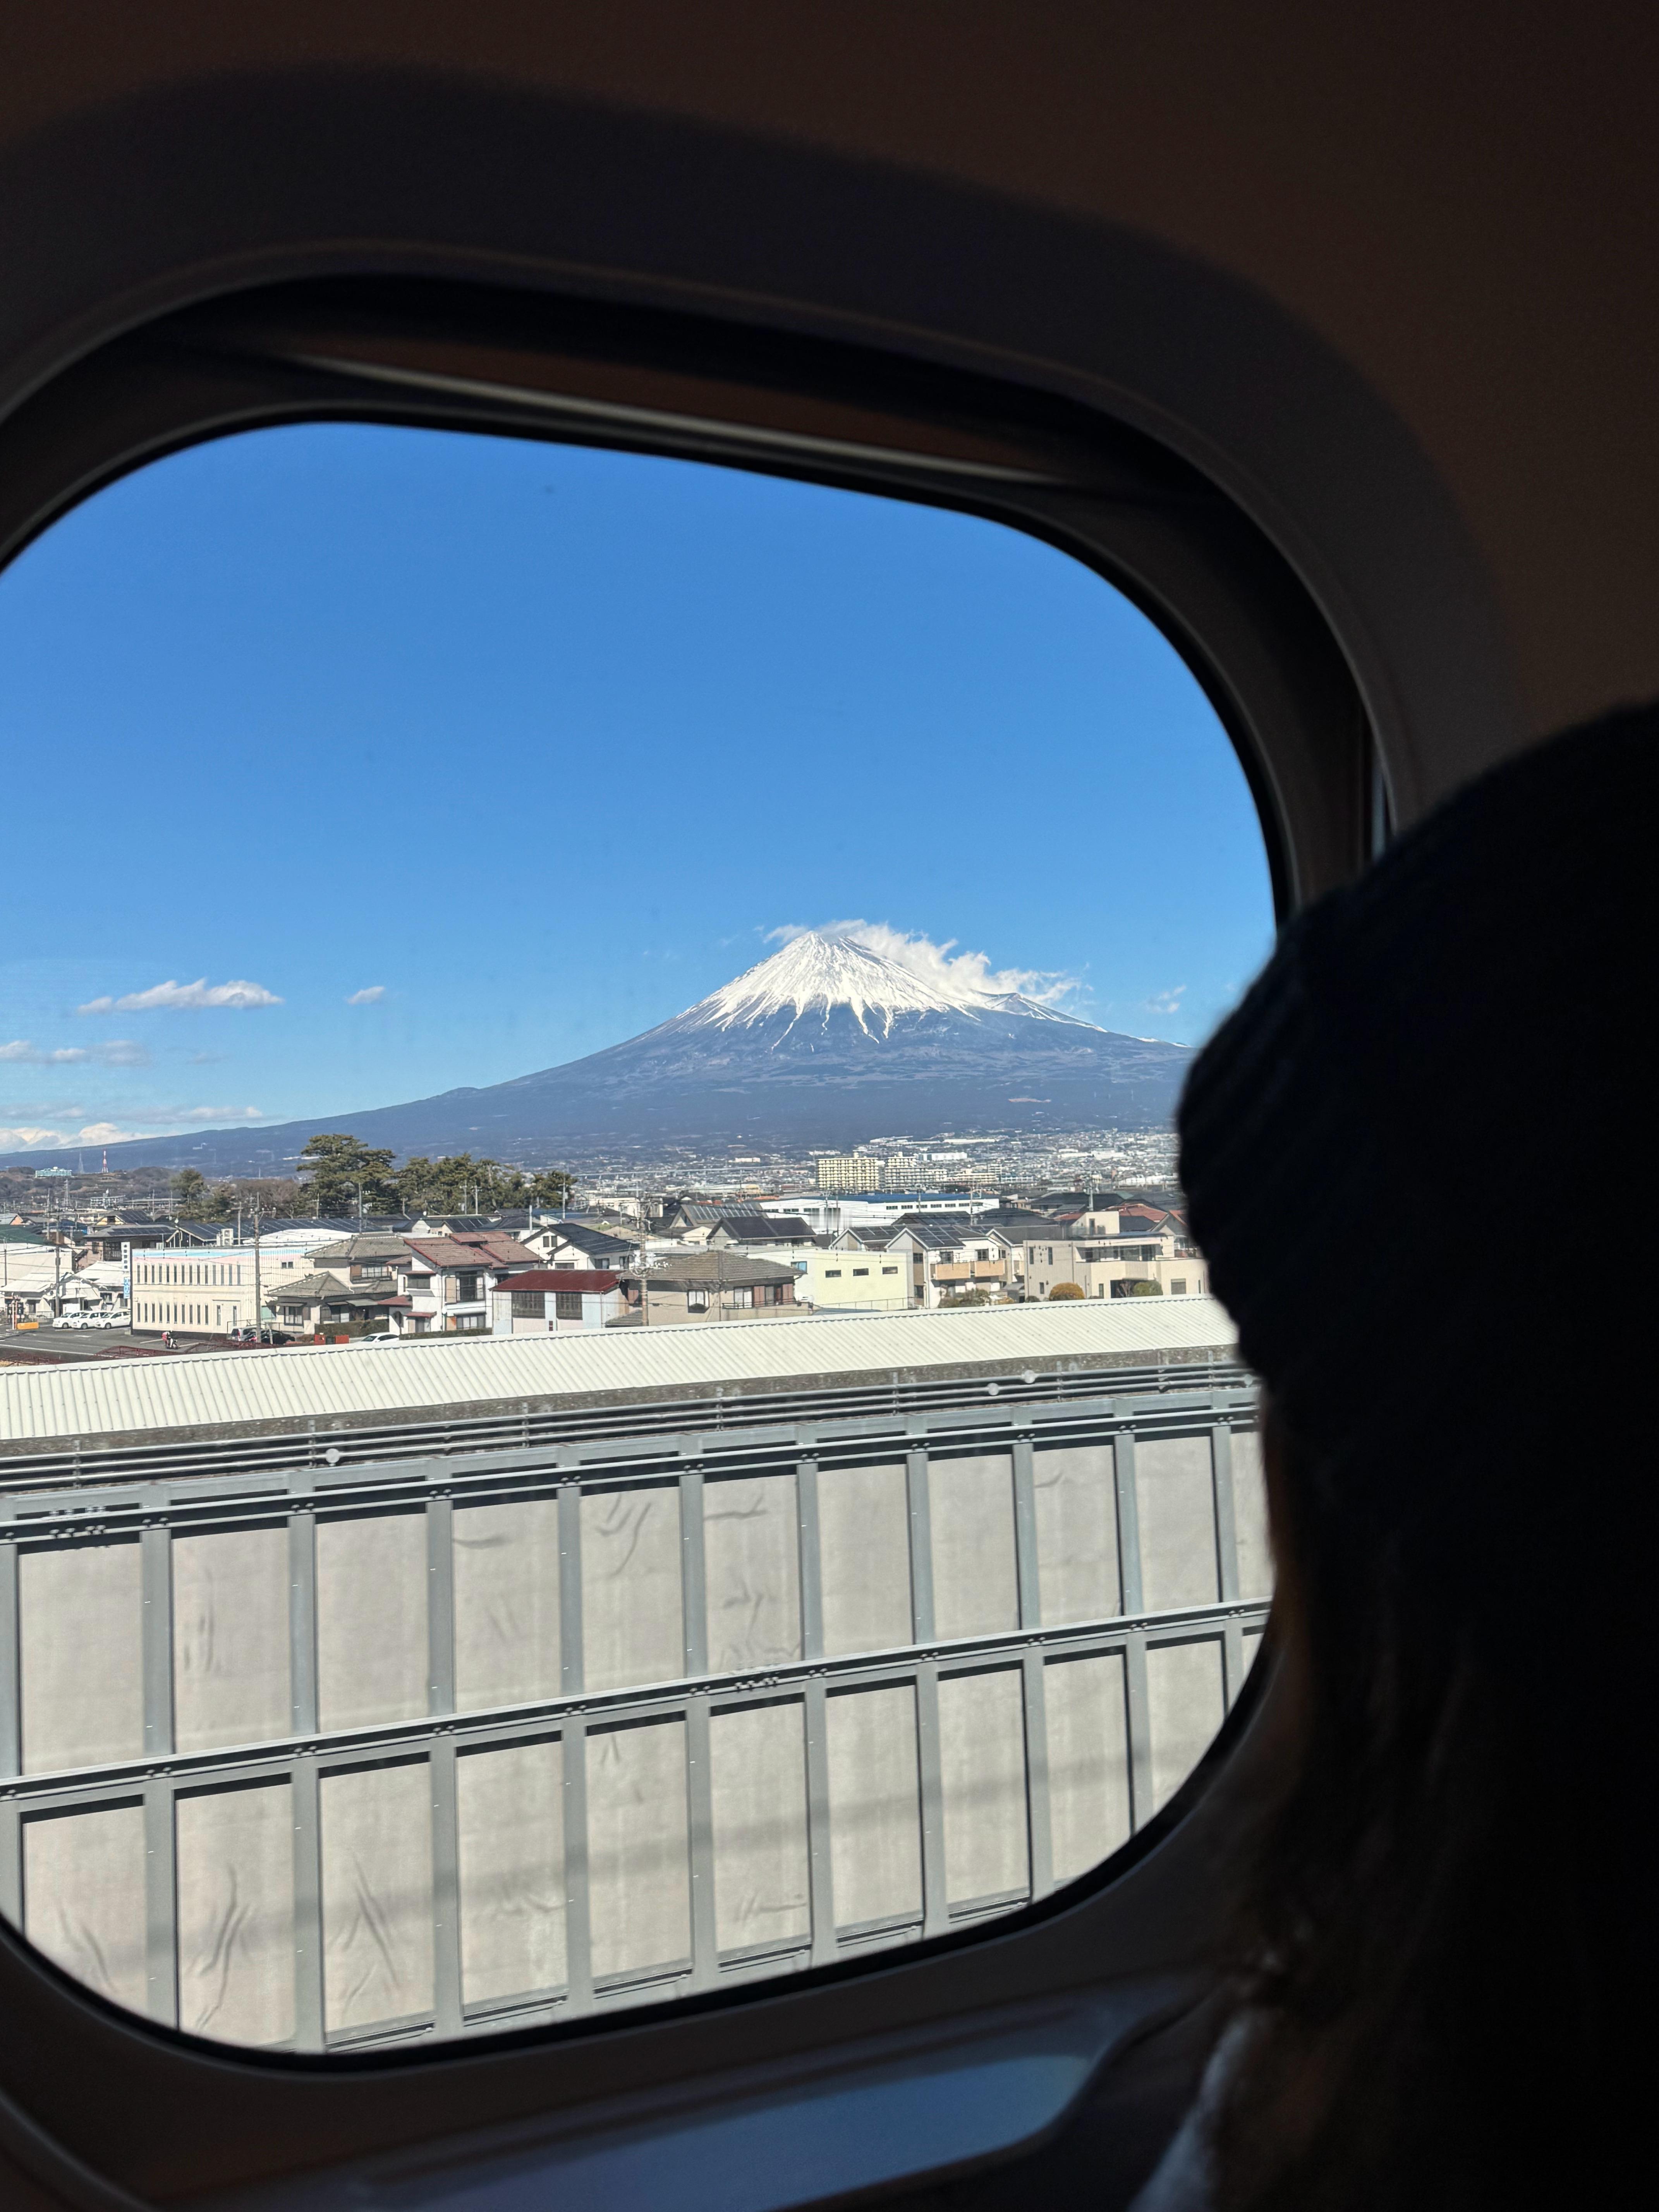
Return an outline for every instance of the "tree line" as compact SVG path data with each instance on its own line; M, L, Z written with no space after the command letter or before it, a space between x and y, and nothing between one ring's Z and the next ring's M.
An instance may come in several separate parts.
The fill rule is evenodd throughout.
M386 1213L495 1213L511 1209L551 1209L568 1204L575 1179L565 1170L544 1170L532 1174L466 1152L438 1158L413 1156L394 1170L392 1150L368 1147L356 1137L337 1132L313 1136L299 1155L300 1182L226 1182L211 1185L198 1170L184 1169L172 1182L177 1217L224 1220L241 1210L338 1217Z

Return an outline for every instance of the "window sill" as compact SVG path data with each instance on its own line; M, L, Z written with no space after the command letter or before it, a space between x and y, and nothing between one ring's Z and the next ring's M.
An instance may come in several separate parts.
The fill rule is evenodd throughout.
M584 2212L630 2212L642 2205L673 2203L677 2212L779 2212L992 2164L1031 2147L1060 2124L1108 2057L1191 1991L1184 1981L1168 1975L1131 1980L1076 2000L998 2008L937 2030L848 2045L813 2059L696 2080L563 2116L432 2144L192 2201L193 2212L361 2212L417 2204L425 2212L538 2212L548 2203L580 2204Z

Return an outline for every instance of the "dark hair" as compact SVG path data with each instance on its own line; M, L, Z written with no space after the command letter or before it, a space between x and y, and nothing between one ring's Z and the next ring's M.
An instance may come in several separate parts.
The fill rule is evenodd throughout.
M1182 1165L1194 1231L1268 1395L1269 1492L1281 1577L1278 1640L1296 1710L1296 1756L1261 1838L1236 1960L1248 2029L1212 2132L1219 2204L1422 2212L1577 2201L1644 2142L1659 1842L1651 1776L1659 1674L1650 1589L1659 1574L1649 1309L1654 1204L1638 1041L1653 1012L1655 806L1659 713L1641 709L1567 735L1477 782L1395 847L1358 884L1307 911L1195 1067L1182 1109Z

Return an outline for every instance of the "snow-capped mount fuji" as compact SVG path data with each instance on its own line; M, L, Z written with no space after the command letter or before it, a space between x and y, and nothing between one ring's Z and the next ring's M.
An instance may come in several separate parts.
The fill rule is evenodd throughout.
M637 1146L839 1147L877 1135L1146 1126L1168 1121L1193 1054L1186 1047L1105 1030L1016 992L994 992L975 981L970 964L942 962L928 975L850 939L811 931L655 1029L583 1059L485 1088L454 1090L410 1103L252 1130L210 1131L109 1146L112 1164L195 1165L209 1175L267 1171L320 1130L347 1132L401 1155L462 1151L536 1165Z
M793 1013L792 1027L819 1013L826 1025L835 1010L845 1008L867 1035L891 1036L895 1018L904 1014L1012 1012L1086 1027L1048 1006L1017 993L991 994L945 966L939 978L928 978L857 940L806 930L793 939L784 949L719 989L676 1018L677 1024L720 1029L747 1028L785 1012Z

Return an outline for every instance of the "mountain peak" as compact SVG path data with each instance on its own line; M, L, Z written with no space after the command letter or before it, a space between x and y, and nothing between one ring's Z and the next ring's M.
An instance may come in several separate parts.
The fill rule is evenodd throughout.
M779 951L714 992L678 1018L679 1024L727 1030L750 1027L787 1012L793 1024L819 1010L826 1018L833 1008L846 1007L866 1034L888 1035L896 1015L1018 1013L1084 1028L1088 1026L1016 993L991 993L948 968L929 977L854 939L809 930L794 938Z

